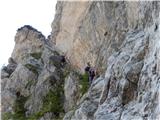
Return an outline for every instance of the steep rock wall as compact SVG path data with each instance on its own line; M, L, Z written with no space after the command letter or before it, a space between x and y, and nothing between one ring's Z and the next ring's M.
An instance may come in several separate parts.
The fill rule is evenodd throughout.
M104 80L103 86L99 86L98 90L92 90L92 88L96 83L97 87L99 84L97 81L100 79L95 79L87 94L91 94L94 95L90 98L86 97L87 103L82 97L82 103L78 104L77 109L71 114L69 111L64 118L64 120L68 120L68 118L72 120L76 119L80 120L84 119L93 120L91 119L100 120L130 120L134 119L143 120L145 119L150 120L158 120L160 117L160 105L159 101L160 83L160 73L159 69L160 65L159 51L160 47L159 33L159 29L155 31L155 24L149 28L142 30L144 31L137 30L126 33L126 38L122 44L119 51L114 53L109 57L107 67L108 65L105 77L101 79ZM98 100L98 103L93 102L96 100ZM99 92L100 89L103 92ZM88 102L91 100L92 102Z
M95 119L99 120L108 119L114 120L125 119L159 119L159 91L160 79L159 62L160 60L158 55L159 53L159 24L160 2L156 1L152 2L143 1L133 2L105 2L58 2L57 7L57 11L55 19L52 24L52 36L51 40L59 50L65 53L72 64L73 65L83 71L86 64L89 61L102 72L106 71L104 79L104 85L99 97L99 103L93 103L94 99L90 101L80 103L75 111L69 111L63 119ZM78 4L81 9L78 13L76 10ZM88 91L89 94L96 91ZM58 25L59 26L55 29L54 25Z
M11 56L15 61L15 62L20 63L24 61L24 60L27 56L27 54L36 52L40 52L44 49L43 45L43 41L45 41L45 39L44 35L35 29L28 25L22 27L17 30L17 34L15 36L15 46Z
M31 26L26 25L19 29L18 30L15 39L15 46L13 51L12 56L9 60L9 64L1 69L1 81L2 87L1 91L2 103L2 120L10 120L8 119L16 120L40 120L57 119L62 117L64 113L63 107L64 103L64 95L63 91L64 81L66 75L64 73L68 71L62 66L59 60L60 55L53 48L48 45L48 42L42 34Z
M144 120L158 120L160 117L160 96L160 38L160 28L159 30L160 19L159 15L160 11L160 2L105 2L95 2L91 1L85 2L65 2L59 1L57 4L57 11L52 26L52 30L51 39L46 40L42 34L30 26L25 26L19 29L18 30L15 39L15 47L14 49L8 65L1 70L2 98L2 118L15 120L20 119L54 120L59 119L70 120L94 120L92 119L99 120L131 120L135 119ZM85 66L88 61L89 61L100 70L99 75L94 80L87 91L82 94L81 91L83 87L81 83L84 76L79 74L77 70L78 68L82 72ZM68 59L66 65L62 64L58 59L60 55L57 50L61 53L65 54ZM105 76L100 73L105 71Z
M82 70L89 60L92 64L100 69L100 71L104 71L106 68L108 58L113 52L118 51L121 45L125 38L126 33L130 30L139 29L143 29L153 24L155 18L159 16L159 2L121 2L123 1L117 2L111 2L113 1L107 2L108 1L98 2L86 2L57 2L56 13L55 18L52 24L52 43L54 43L59 50L65 53L73 65L78 68Z

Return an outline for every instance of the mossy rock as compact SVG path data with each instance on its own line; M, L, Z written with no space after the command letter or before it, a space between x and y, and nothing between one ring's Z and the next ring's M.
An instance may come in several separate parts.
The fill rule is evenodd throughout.
M45 113L50 112L54 113L56 119L59 119L60 118L59 114L64 112L63 108L63 104L61 98L64 93L63 92L63 88L60 86L58 86L54 91L52 90L51 89L43 99L43 104L41 110L28 117L28 119L26 120L36 120L42 117L42 115L43 117Z
M54 51L53 54L57 56L61 56L60 55L57 51Z
M35 66L31 64L25 64L25 67L29 69L31 71L36 74L38 74L38 68Z
M30 53L31 56L36 59L40 59L42 55L42 52L33 52L35 53Z
M35 113L27 118L27 120L36 120L42 117L45 113L42 111L38 111L40 112Z
M2 120L8 120L12 118L12 113L8 112L6 113L2 113Z
M25 111L26 111L24 107L24 105L26 101L28 98L29 97L25 97L21 95L21 96L18 97L15 102L14 105L13 109L15 113L15 115L20 116L25 116Z
M79 81L80 85L79 83L80 87L80 91L81 95L85 94L88 90L90 85L89 84L89 74L87 73L81 74L77 71L75 71L71 69L72 70L71 71L68 72L67 72L66 76L68 76L71 72L72 71L73 75L74 73L74 77L75 75Z
M17 114L13 114L9 112L7 113L2 114L2 120L28 120L24 117L26 116L21 115L16 113Z
M82 75L79 75L80 83L81 86L80 91L82 95L86 93L88 90L89 86L89 82L88 78L89 80L89 75L86 73Z
M61 97L61 96L59 92L61 91L59 91L55 92L51 91L50 90L44 99L44 101L43 105L44 111L48 112L53 111L51 112L57 113L58 111L58 113L62 112L63 107L61 103L61 99L60 101Z
M74 72L75 76L77 76L79 80L80 86L80 92L82 96L84 94L88 91L89 87L89 77L88 73L81 74L78 72Z
M30 89L32 85L35 85L37 81L35 80L29 80L25 87L27 90L27 88Z
M63 74L63 79L64 79L68 76L69 76L70 73L71 72L66 69L64 69Z
M61 62L59 61L50 60L49 63L51 65L53 65L57 68L61 68Z
M9 119L14 120L27 120L25 116L26 109L24 107L25 102L27 101L28 97L20 96L15 100L13 107L13 109L14 113L10 113L10 112L2 114L2 120L11 120Z

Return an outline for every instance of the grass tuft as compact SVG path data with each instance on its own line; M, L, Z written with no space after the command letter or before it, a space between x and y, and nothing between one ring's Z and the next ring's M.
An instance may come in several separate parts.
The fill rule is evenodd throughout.
M31 71L36 74L38 74L38 72L37 67L34 66L30 64L25 64L25 67L29 69Z
M82 75L80 75L80 84L81 86L80 91L82 95L86 93L88 90L89 86L89 82L88 78L89 80L89 75L86 73Z
M42 52L36 52L34 53L30 53L31 56L36 59L40 59L42 54Z

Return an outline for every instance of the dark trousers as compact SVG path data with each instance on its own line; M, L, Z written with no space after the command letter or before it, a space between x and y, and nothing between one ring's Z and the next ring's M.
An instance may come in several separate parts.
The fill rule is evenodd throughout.
M91 86L94 76L89 76L89 83Z

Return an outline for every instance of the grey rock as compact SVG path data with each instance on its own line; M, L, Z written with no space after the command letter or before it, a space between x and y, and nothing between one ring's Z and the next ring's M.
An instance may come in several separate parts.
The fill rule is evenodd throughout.
M72 120L77 119L81 120L86 119L93 119L93 116L96 111L98 107L99 101L103 86L104 79L100 77L101 78L96 79L93 83L92 86L91 86L86 94L85 98L81 97L83 98L80 98L84 100L81 100L75 110L74 115L73 114L71 118Z
M36 75L30 71L25 67L23 65L19 64L16 69L12 74L10 77L10 78L7 82L5 86L5 89L13 89L18 92L18 91L25 96L28 96L30 94L28 89L26 89L28 82L30 82L32 80L34 81L36 79Z
M76 103L80 97L80 91L78 79L74 73L72 73L65 79L64 88L65 100L64 107L66 112L67 112L73 109L76 104Z
M16 37L15 39L16 43L15 47L13 51L12 58L9 59L9 64L3 69L2 70L1 79L2 77L2 102L3 102L2 106L2 110L3 114L10 112L11 114L15 112L13 109L14 108L17 97L17 93L19 93L23 96L26 97L26 101L24 101L24 106L23 106L25 110L25 117L35 116L39 112L43 113L40 117L39 119L43 120L48 119L54 119L57 115L57 114L51 111L45 112L43 110L48 108L43 108L44 106L43 105L44 99L49 92L50 91L56 91L57 87L64 84L64 77L62 80L62 77L63 73L61 69L57 68L52 63L51 65L49 59L52 55L56 54L56 50L55 50L49 46L48 45L43 35L35 29L29 26L24 26L17 31ZM60 93L62 101L63 101L63 93ZM62 117L61 114L59 116Z
M53 113L46 113L44 116L39 119L40 120L48 120L52 118L53 118L54 114L53 116Z
M22 63L27 59L30 54L35 53L37 53L42 52L43 48L43 41L45 41L45 38L41 33L34 29L31 29L31 27L25 26L23 27L17 31L15 38L15 43L16 43L11 57L13 58L16 63Z
M159 17L159 9L160 9L158 1L150 2L145 2L139 1L134 3L129 1L124 2L120 1L115 2L111 1L106 1L100 2L102 1L87 2L89 1L83 2L63 2L61 1L57 3L56 12L56 17L52 23L52 27L51 42L55 44L57 49L65 53L70 60L73 65L79 67L82 71L88 61L90 61L93 66L96 66L104 71L107 67L107 62L109 57L116 51L118 51L126 36L126 33L133 30L136 33L134 30L139 30L144 29L154 24L155 19ZM131 34L134 35L134 33Z
M52 24L52 31L50 37L46 40L42 34L30 26L25 26L19 29L15 37L15 47L8 65L1 71L2 87L2 114L8 112L15 113L13 109L15 100L17 99L16 93L20 91L20 94L26 97L29 96L23 106L26 109L25 114L27 118L40 112L43 112L41 116L37 119L44 120L50 120L63 117L64 120L102 120L106 119L113 120L131 120L140 119L155 120L160 118L160 106L159 102L160 80L160 31L159 29L160 19L159 15L160 11L160 1L139 1L135 2L127 1L96 1L74 2L58 1L56 8L56 13L55 18ZM79 91L79 78L73 74L69 74L69 76L64 76L66 70L83 73L87 62L89 62L96 68L97 73L100 77L94 80L88 91L82 96ZM56 92L60 97L57 103L59 103L62 110L58 113L44 106L44 101L50 91ZM52 59L54 55L59 57L59 53L63 53L66 57L69 69L62 67L57 59ZM55 102L57 100L50 100L49 103Z
M158 119L158 115L159 111L157 110L159 106L156 97L154 98L152 97L157 95L159 83L158 82L159 76L156 71L154 67L153 68L155 71L154 73L150 68L152 68L151 66L155 66L156 63L152 61L156 61L155 57L153 57L155 51L153 46L152 46L158 35L157 33L155 34L150 34L150 38L151 36L155 36L154 39L149 39L149 44L147 39L148 37L148 33L152 33L152 29L147 29L150 31L144 31L145 35L141 36L143 32L139 32L133 36L131 38L131 34L130 33L128 37L126 37L126 41L122 44L120 52L115 56L111 56L109 61L110 63L106 72L105 86L103 91L102 94L101 100L102 102L98 109L94 115L95 120L96 119L112 119L116 120L120 119L124 120L125 119ZM126 59L128 60L124 62L121 61L125 59L122 59L124 55L128 55L130 59ZM145 104L151 106L144 109ZM108 106L111 106L111 110L114 109L111 113L109 111L110 107ZM141 54L142 55L140 59L138 58L139 54ZM151 111L156 111L155 113L151 113ZM153 106L157 103L157 107ZM148 82L150 85L149 87L147 84ZM150 92L153 90L155 92ZM154 79L154 82L151 80ZM152 101L152 103L149 102ZM157 83L156 85L154 84ZM116 97L116 102L115 100Z
M67 112L64 117L63 120L70 120L74 113L74 110Z
M10 76L9 73L4 70L1 70L1 79L8 78Z
M9 58L8 63L10 63L6 66L3 66L1 72L1 79L5 78L10 76L16 68L17 66L17 62L16 64L12 58Z
M2 113L9 112L13 112L13 108L12 107L16 99L16 97L13 91L7 90L3 91L1 93L1 101L2 105L1 103L1 109Z

